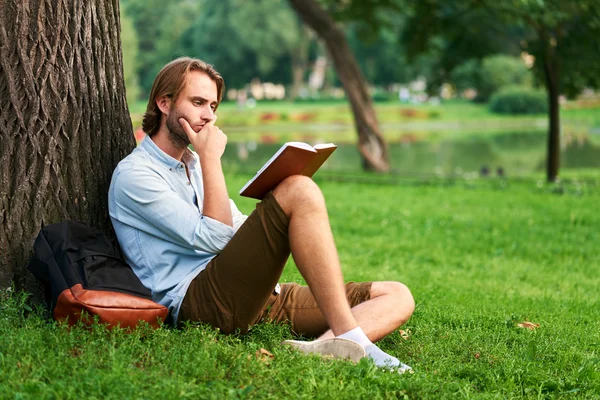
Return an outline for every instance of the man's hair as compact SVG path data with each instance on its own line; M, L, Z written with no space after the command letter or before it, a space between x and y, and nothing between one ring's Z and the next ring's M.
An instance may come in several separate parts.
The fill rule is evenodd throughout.
M159 98L163 96L168 96L172 102L176 102L179 95L186 83L188 75L192 71L196 71L203 72L216 83L217 89L217 108L222 99L224 88L224 81L220 74L210 65L199 59L185 57L181 57L170 62L163 67L157 75L153 84L150 94L146 111L143 117L142 128L147 135L151 136L158 131L160 124L162 113L156 103Z

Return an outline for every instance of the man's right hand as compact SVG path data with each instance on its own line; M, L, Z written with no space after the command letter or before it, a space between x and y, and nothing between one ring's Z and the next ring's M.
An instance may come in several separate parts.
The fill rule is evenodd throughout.
M192 129L187 120L180 118L179 123L187 134L188 138L194 149L199 155L201 160L220 159L224 152L227 141L227 136L215 125L216 119L216 115L213 120L207 123L197 132Z

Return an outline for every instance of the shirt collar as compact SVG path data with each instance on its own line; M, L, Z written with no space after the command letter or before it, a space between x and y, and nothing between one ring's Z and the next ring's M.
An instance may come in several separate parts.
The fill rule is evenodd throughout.
M182 166L182 162L187 165L188 169L194 170L198 162L198 155L187 147L184 153L181 161L178 160L172 157L159 148L149 136L146 136L140 145L141 148L160 162L170 168L177 168Z

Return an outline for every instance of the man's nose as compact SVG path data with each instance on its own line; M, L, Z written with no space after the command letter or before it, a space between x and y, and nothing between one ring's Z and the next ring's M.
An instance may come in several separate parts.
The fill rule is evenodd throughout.
M207 107L203 107L202 109L201 118L206 121L212 121L212 120L214 117L214 113L213 109L209 106Z

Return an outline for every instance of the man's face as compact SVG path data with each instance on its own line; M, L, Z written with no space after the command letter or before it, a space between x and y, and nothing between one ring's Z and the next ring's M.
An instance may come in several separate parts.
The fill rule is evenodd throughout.
M189 73L185 86L179 95L176 102L171 104L166 124L171 142L178 147L187 147L190 143L186 134L179 122L179 118L183 118L188 121L192 129L196 132L200 131L205 124L216 118L214 111L218 103L216 83L205 73L197 71L193 71Z

